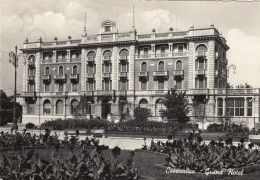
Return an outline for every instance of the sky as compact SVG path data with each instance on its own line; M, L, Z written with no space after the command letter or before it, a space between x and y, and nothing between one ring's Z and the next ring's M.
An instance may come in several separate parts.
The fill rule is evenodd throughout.
M119 32L126 32L131 30L133 19L133 5L135 8L135 25L138 34L147 33L151 33L153 28L158 32L168 32L170 27L174 27L174 31L187 31L191 23L196 28L200 28L209 27L212 23L226 39L230 49L227 54L229 65L233 64L237 66L235 73L230 68L229 78L229 82L235 86L246 83L251 85L255 88L260 88L260 2L212 1L214 2L204 1L166 1L124 0L52 0L0 0L1 4L0 16L0 25L1 29L0 38L1 45L0 46L0 89L4 89L9 95L13 94L14 82L14 68L8 61L9 59L8 52L13 51L16 44L19 48L23 48L23 43L26 38L31 42L37 41L41 36L44 41L52 41L56 36L60 40L67 40L69 35L74 39L80 39L83 31L85 11L86 13L86 27L88 35L97 34L101 26L101 22L108 20L115 21ZM22 93L22 76L23 58L19 59L17 92Z

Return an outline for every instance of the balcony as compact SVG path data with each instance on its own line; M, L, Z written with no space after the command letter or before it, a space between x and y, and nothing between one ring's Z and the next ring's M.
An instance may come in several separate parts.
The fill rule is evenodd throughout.
M28 81L34 81L35 77L36 76L30 75L28 77Z
M67 62L67 59L56 59L56 62L59 63L63 62Z
M148 77L149 75L148 71L142 71L144 72L139 72L138 75L140 77Z
M54 75L54 80L59 81L66 81L66 74L61 74L57 75Z
M196 57L205 57L206 56L206 52L201 50L197 51L196 52Z
M87 73L86 76L86 78L90 79L94 79L95 74L93 73Z
M209 93L209 89L193 89L192 92L193 95L208 95Z
M70 74L70 78L71 80L75 80L78 81L79 79L79 74Z
M156 54L155 57L168 57L168 54L166 53L159 53L161 54Z
M23 97L34 97L34 92L23 92Z
M42 75L42 80L45 81L51 81L51 75Z
M103 73L103 78L110 78L111 77L111 73L109 72L105 73Z
M47 60L42 60L43 65L44 64L53 63L53 60L51 59L45 59Z
M127 72L119 72L119 77L122 78L127 78Z
M196 75L199 76L200 75L205 76L206 74L206 70L204 69L197 69L196 71Z
M154 73L153 71L153 76L160 77L168 77L168 71L155 71Z
M31 66L35 66L35 62L33 60L29 60L31 61L28 61L28 65Z
M114 95L114 91L112 90L97 90L99 91L95 91L94 94L94 95L101 96L113 96Z
M141 59L146 58L150 58L151 56L151 54L144 54L140 55L140 54L136 56L136 58L140 58Z
M180 76L183 77L184 75L184 70L174 70L173 74L176 78L176 76Z
M188 52L176 52L178 53L173 53L173 57L181 57L189 55L188 54Z
M122 61L127 61L127 55L120 55L119 59Z
M103 61L106 62L110 62L111 60L111 56L106 55L104 56L103 57Z
M88 56L87 58L87 62L92 62L93 63L95 59L94 56Z
M81 60L81 58L72 58L71 57L70 62L80 62Z
M118 90L116 94L118 95L116 96L127 96L127 90Z

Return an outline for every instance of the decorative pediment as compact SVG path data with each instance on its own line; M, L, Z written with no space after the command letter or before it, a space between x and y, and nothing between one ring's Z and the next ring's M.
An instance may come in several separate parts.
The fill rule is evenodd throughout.
M107 26L116 26L116 23L112 21L108 20L107 20L101 23L101 25L102 27Z

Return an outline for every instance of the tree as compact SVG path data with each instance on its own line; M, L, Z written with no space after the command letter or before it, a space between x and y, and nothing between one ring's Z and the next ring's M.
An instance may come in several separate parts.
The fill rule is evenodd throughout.
M134 109L134 113L135 119L139 122L146 122L147 120L151 115L151 110L146 108L143 108L139 106Z
M173 89L167 93L164 100L163 101L164 106L165 104L166 110L161 110L162 115L168 118L168 122L170 120L176 120L180 123L185 123L189 121L189 117L186 115L189 113L190 109L188 105L188 101L186 97L185 98L186 93L184 92L177 92L176 89Z

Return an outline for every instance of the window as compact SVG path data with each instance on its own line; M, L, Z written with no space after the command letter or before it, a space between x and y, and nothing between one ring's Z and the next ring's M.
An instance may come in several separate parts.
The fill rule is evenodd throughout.
M73 100L71 104L71 114L72 114L76 113L76 109L78 105L79 104L77 100Z
M235 98L233 99L227 99L227 115L234 116L244 116L244 99L242 98Z
M163 90L164 88L164 79L163 78L159 78L158 81L158 90Z
M120 64L121 68L121 72L127 72L127 63L124 61L123 60Z
M73 66L73 74L77 74L77 66Z
M223 114L223 100L224 99L220 98L218 99L217 100L218 111L217 114L218 116L222 116Z
M103 72L110 72L110 63L106 63L104 64L103 65Z
M163 105L163 100L162 99L158 99L156 102L155 107L155 115L157 116L161 116L162 114L161 110L166 110L166 108L164 104Z
M72 90L73 92L77 92L77 83L72 83Z
M30 76L34 76L35 74L35 67L34 69L31 65L28 69L28 75Z
M139 106L142 108L147 108L148 106L148 101L146 99L142 99L141 101L140 99Z
M149 48L143 48L145 56L146 54L147 56Z
M92 91L94 90L94 81L87 81L87 90Z
M164 45L162 48L161 46L161 54L165 54L165 49L166 49Z
M112 52L108 50L103 53L104 58L107 58L108 56L109 60L111 56L112 58Z
M182 60L181 62L180 60L176 62L176 70L182 70Z
M45 92L49 92L50 90L50 84L46 83L48 84L45 84Z
M34 84L30 83L28 85L28 92L34 92Z
M122 90L127 90L127 80L125 79L121 79L119 82L119 89Z
M94 73L94 64L87 64L87 73Z
M58 84L59 88L59 92L62 92L64 88L64 87L63 83L60 83Z
M207 47L204 45L199 45L198 47L197 45L196 51L207 51Z
M181 53L183 52L183 46L178 46L178 52Z
M158 70L160 71L164 71L164 62L160 61L162 62L159 62L159 66Z
M146 62L143 62L141 66L141 71L143 72L147 71L147 66Z
M252 116L252 98L247 98L247 116Z
M56 114L63 114L64 109L64 105L62 100L58 100L56 104Z
M46 67L45 70L45 75L49 75L50 74L49 69L49 67Z
M110 90L110 80L106 79L105 81L104 79L104 90Z
M147 90L147 80L145 79L141 79L141 90Z
M110 32L111 31L111 27L109 26L105 26L105 32Z
M203 88L207 88L207 78L206 78L202 76L198 76L198 79L197 77L195 81L196 83L196 88L203 89Z
M178 77L176 77L176 89L182 89L182 78Z
M59 68L59 75L60 75L64 74L63 69L63 67L61 65Z
M51 112L51 104L49 100L45 100L43 106L43 114L50 114Z

